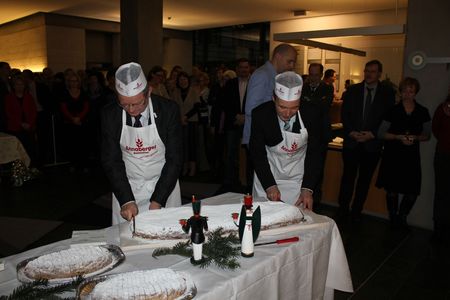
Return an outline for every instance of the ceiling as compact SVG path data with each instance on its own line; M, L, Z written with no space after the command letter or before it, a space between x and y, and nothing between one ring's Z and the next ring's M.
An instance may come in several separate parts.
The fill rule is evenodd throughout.
M308 16L326 15L379 10L393 10L407 7L407 0L163 0L163 26L167 28L189 30L217 27L240 24L291 19L295 18L293 11L298 10L306 10ZM8 22L41 11L114 21L120 21L120 0L6 0L0 0L0 24Z

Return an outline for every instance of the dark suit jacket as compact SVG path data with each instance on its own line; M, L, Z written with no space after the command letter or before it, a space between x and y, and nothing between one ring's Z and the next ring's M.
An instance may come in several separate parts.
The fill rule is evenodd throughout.
M375 139L366 142L364 145L365 150L371 152L376 152L381 151L382 143L377 137L377 132L385 114L395 103L395 91L390 87L379 82L371 105L367 122L363 124L364 89L366 83L362 82L349 87L344 99L341 112L344 129L344 148L352 149L358 147L358 143L348 135L353 131L371 131L375 138Z
M318 136L324 152L327 150L328 144L331 141L332 135L329 112L329 109L333 100L334 94L334 89L333 87L322 82L319 85L313 93L309 84L305 84L302 89L300 108L302 115L307 115L307 119L316 120L312 129L314 135Z
M239 81L238 76L228 81L225 86L224 91L224 99L223 97L224 105L225 118L224 125L224 130L230 130L237 129L239 126L241 131L243 126L234 125L235 119L237 114L244 114L245 112L246 92L245 94L242 107L244 109L241 109L239 87Z
M165 154L166 162L161 172L161 175L156 185L153 195L149 195L149 201L156 201L164 207L168 198L176 184L182 167L182 144L180 115L178 107L176 103L156 95L152 95L153 110L156 115L155 121L159 135L165 146ZM120 141L122 126L122 113L123 109L116 103L111 103L103 107L101 117L102 143L101 147L102 151L102 164L106 174L111 184L113 192L121 205L129 201L135 200L131 187L128 180L120 146Z
M282 140L282 136L274 103L273 100L260 105L252 111L251 135L249 144L250 154L254 167L256 173L264 189L277 184L271 171L267 157L266 146L270 147L279 144ZM322 148L320 134L323 125L312 115L302 111L301 105L300 112L304 124L308 132L308 145L305 160L305 167L302 185L303 188L314 189L320 179L321 169L323 165L323 155L320 153ZM300 124L297 116L292 131L296 133L300 133Z

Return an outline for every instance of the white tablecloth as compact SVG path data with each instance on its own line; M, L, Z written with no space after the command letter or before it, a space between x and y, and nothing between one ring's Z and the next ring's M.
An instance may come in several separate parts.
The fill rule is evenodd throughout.
M299 235L300 241L296 243L255 247L255 256L251 258L239 258L241 266L238 270L223 270L214 266L203 269L192 266L188 258L173 255L163 256L157 259L151 258L152 250L146 249L125 251L126 260L120 265L108 273L118 273L135 270L167 267L190 274L195 282L198 291L195 299L333 299L334 289L350 292L353 290L348 264L340 235L336 225L332 219L309 212L308 215L313 219L313 223L305 225L292 226L276 232L271 236L265 236L257 242L270 241ZM9 294L13 288L19 285L16 279L15 265L26 258L66 248L70 245L70 239L5 258L6 270L0 273L0 294ZM212 205L216 204L237 203L244 195L228 193L204 200L204 204ZM118 227L110 227L108 231L108 240L112 243L118 243Z

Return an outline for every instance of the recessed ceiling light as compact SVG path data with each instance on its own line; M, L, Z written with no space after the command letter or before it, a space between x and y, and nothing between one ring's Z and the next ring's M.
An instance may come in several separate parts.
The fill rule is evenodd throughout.
M306 10L294 10L293 12L294 16L305 16L306 14Z

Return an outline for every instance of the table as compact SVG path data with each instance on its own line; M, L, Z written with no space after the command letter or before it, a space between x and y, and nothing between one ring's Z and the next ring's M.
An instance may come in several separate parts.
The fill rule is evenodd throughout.
M349 292L353 291L347 260L338 228L332 219L310 212L305 212L313 221L310 225L286 227L284 231L280 230L272 236L265 236L257 242L269 241L294 236L300 236L300 242L282 245L271 245L255 247L255 256L251 258L239 258L241 268L233 271L220 269L214 266L204 269L192 266L188 258L173 255L163 256L157 259L151 258L151 249L145 249L125 251L126 259L123 263L108 273L118 273L142 269L168 267L174 270L186 272L192 276L198 290L196 300L207 299L333 299L335 289ZM19 284L16 278L15 265L24 259L51 251L64 249L70 245L70 240L65 240L5 258L6 264L6 270L0 273L0 294L8 294ZM228 193L203 200L203 204L213 205L235 203L241 200L244 195ZM112 243L118 243L118 226L108 228L108 240Z
M12 162L17 160L21 160L28 168L30 164L30 158L24 148L21 142L15 136L0 132L0 164L4 164Z

